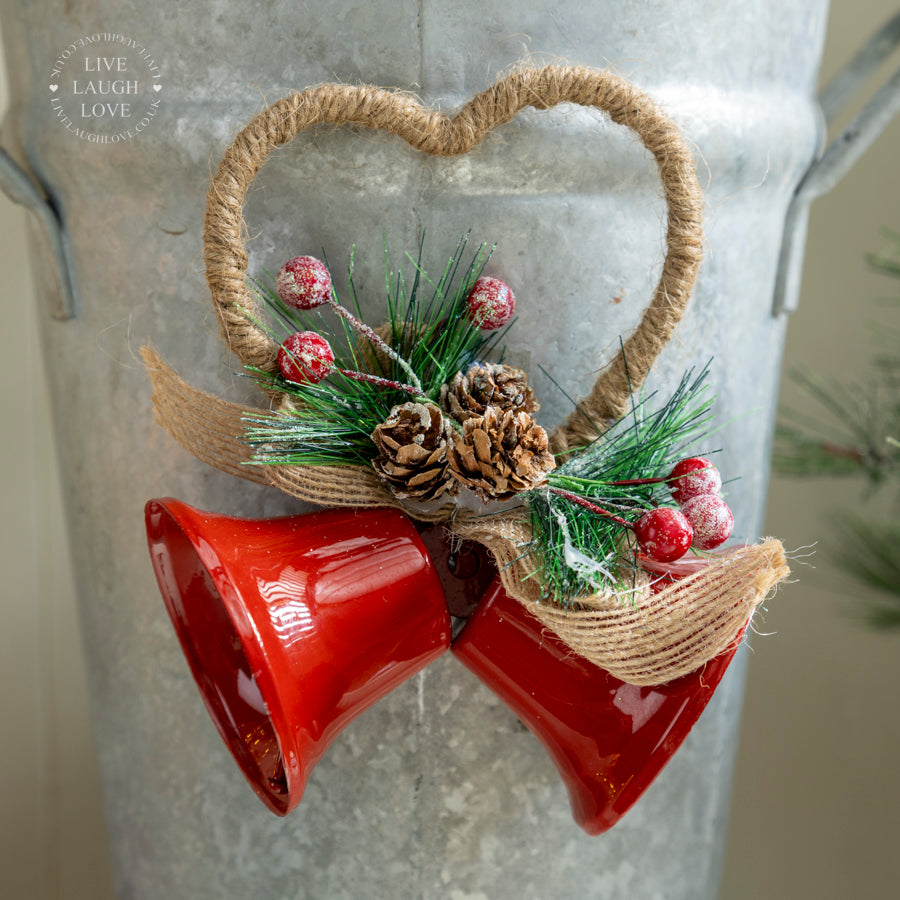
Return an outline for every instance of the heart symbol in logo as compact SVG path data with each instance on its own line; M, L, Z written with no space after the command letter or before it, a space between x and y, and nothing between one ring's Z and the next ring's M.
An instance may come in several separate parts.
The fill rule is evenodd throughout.
M161 89L161 84L157 84L152 85L152 89L156 92L159 92Z
M50 84L49 87L50 91L55 93L58 89L59 85L57 84Z

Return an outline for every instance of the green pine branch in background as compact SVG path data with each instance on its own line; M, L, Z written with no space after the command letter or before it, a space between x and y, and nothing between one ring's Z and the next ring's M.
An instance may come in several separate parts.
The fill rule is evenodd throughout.
M838 528L842 543L834 558L843 569L857 579L879 592L879 597L870 604L865 617L874 625L886 628L900 628L900 526L892 522L870 522L858 517L850 517L838 522Z
M850 384L805 373L793 373L791 377L821 408L824 418L811 417L784 406L777 425L773 464L776 471L793 476L863 477L869 499L875 491L900 487L900 329L879 323L878 335L887 351L874 356L871 377L863 384ZM842 544L831 556L844 571L877 591L880 595L867 612L867 619L877 627L900 628L900 527L897 523L900 499L898 490L893 517L885 520L842 514L836 521ZM887 277L900 279L900 233L889 229L881 230L888 244L886 251L866 256L870 268ZM887 304L900 306L900 297L889 298Z

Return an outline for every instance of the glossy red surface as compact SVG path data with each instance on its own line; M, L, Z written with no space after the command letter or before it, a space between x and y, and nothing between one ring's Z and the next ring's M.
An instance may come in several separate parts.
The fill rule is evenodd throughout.
M205 513L169 498L146 504L146 523L150 552L160 589L203 699L219 731L254 790L271 810L282 816L299 804L310 772L335 736L350 720L449 648L450 622L439 578L414 527L402 513L392 510L333 511L267 520L247 520Z
M454 654L504 701L545 746L566 784L575 820L588 834L599 834L612 827L643 794L684 740L706 706L735 653L738 643L696 672L659 687L630 686L574 654L503 590L498 579L452 645Z

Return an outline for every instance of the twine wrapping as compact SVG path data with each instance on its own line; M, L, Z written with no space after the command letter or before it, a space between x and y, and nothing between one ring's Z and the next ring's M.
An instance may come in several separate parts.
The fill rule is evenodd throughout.
M497 559L504 588L522 604L545 627L561 638L572 650L628 684L653 685L664 683L693 671L728 648L742 632L758 606L789 572L781 542L770 538L757 545L736 548L723 557L711 558L704 568L654 594L648 588L649 577L627 595L604 591L582 599L571 610L541 601L541 586L530 575L538 564L527 549L531 536L529 525L511 513L490 517L471 517L455 523L454 529L461 537L483 543Z
M387 131L428 155L464 155L527 106L544 111L564 102L597 108L636 134L656 160L667 208L666 253L659 282L637 328L597 379L591 391L550 438L557 454L585 444L597 437L592 424L620 419L683 315L696 279L702 255L702 198L690 152L676 126L649 97L615 74L578 67L551 66L516 70L476 96L452 117L424 107L410 94L370 86L326 85L288 96L264 110L241 131L227 149L209 189L204 224L205 270L224 341L245 366L276 372L278 346L249 319L263 317L246 283L248 257L244 244L243 202L248 188L272 151L306 128L323 123L354 125ZM778 541L739 550L652 597L646 588L632 598L602 593L581 600L570 610L535 602L538 586L528 579L530 558L521 554L530 539L530 525L519 510L491 516L455 515L451 526L458 535L480 541L492 551L501 569L505 589L577 653L631 684L660 684L696 669L728 647L742 631L757 605L788 571ZM298 499L328 506L393 506L421 520L438 521L452 518L451 506L425 511L399 502L371 468L356 466L277 466L251 464L248 447L237 438L245 430L241 418L255 411L196 390L176 375L152 349L142 351L152 380L158 421L190 452L224 472L275 486Z

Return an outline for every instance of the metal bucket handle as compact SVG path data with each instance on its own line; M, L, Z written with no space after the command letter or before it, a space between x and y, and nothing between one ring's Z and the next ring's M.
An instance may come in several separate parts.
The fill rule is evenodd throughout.
M566 101L603 110L615 122L633 130L656 159L668 209L667 250L659 282L637 328L598 378L592 390L557 435L560 448L584 441L586 427L591 440L589 422L618 418L626 411L631 392L638 388L684 312L696 280L702 254L702 193L696 178L691 152L674 123L648 96L617 75L578 67L549 66L516 70L474 97L453 117L423 107L417 99L407 93L368 86L329 84L285 97L264 110L241 131L227 149L209 189L204 227L206 273L225 341L245 365L268 371L276 371L278 346L249 319L259 317L258 304L246 285L248 257L244 243L243 201L249 186L272 150L305 129L321 123L354 125L380 129L398 136L414 148L430 155L453 156L467 153L496 127L509 121L524 107L546 110Z
M809 209L812 202L835 187L873 143L900 110L900 69L897 69L882 85L854 119L832 142L812 163L797 187L786 214L772 308L773 315L777 316L794 312L799 298ZM880 64L889 57L900 44L900 11L881 26L822 90L819 98L824 119L823 130L861 89Z

